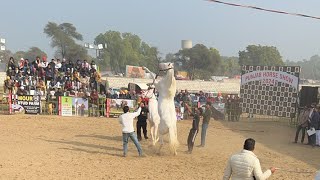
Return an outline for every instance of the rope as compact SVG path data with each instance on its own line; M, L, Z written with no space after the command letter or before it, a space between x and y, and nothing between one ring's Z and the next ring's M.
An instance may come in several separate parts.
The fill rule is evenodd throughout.
M238 7L248 8L262 11L270 12L274 13L283 14L289 15L302 17L315 19L320 20L320 17L319 17L308 15L297 13L292 13L283 11L268 9L263 8L254 6L245 5L237 4L226 2L215 0L207 0L207 1L215 3L218 3L231 6Z

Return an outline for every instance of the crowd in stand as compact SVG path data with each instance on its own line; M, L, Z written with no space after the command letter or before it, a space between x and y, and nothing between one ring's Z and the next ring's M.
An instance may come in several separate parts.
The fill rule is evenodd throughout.
M35 57L37 58L33 61L21 58L19 62L16 62L12 56L8 63L6 73L7 77L4 83L4 92L19 95L38 95L50 97L54 96L55 97L64 95L82 97L91 97L92 101L97 101L98 96L101 95L107 96L106 84L102 82L100 74L97 70L97 66L94 61L90 63L85 60L77 60L74 64L71 60L59 59L52 59L49 63L46 58Z

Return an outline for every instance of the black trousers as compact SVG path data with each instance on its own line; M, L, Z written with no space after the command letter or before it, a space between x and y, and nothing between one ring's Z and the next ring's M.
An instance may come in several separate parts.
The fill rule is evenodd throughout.
M297 128L296 132L295 141L296 143L298 141L298 137L301 130L302 130L301 141L302 144L304 142L305 134L305 130L306 128L301 126L300 124Z
M141 127L143 130L144 138L148 138L147 135L147 122L143 123L145 122L141 123L142 122L137 122L136 127L137 125L137 136L138 140L139 140L143 139L141 137Z
M188 151L191 152L192 152L196 136L197 136L198 131L195 129L190 129L190 132L189 133L187 142L188 146Z

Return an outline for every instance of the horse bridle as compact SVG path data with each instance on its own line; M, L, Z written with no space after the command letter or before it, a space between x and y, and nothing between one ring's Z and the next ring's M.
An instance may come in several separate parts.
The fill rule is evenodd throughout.
M160 72L166 72L171 69L174 69L171 67L166 69L160 70L158 71ZM158 74L157 73L155 78L156 80L159 75L160 74ZM169 63L168 65L169 67L171 63Z

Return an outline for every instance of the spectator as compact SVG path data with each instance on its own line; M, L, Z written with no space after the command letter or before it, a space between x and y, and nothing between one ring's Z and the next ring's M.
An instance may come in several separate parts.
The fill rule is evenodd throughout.
M137 130L137 136L139 141L141 141L142 140L141 135L141 127L143 130L144 138L147 139L148 139L147 132L147 123L148 113L149 113L148 109L143 102L140 103L141 111L139 117L138 115L138 120L136 124Z
M190 153L191 154L193 150L194 142L196 138L197 134L199 130L199 128L200 116L201 116L203 111L202 108L195 108L195 112L193 113L188 109L190 114L193 116L192 128L190 130L187 141L188 147L188 153Z
M57 59L57 61L55 65L55 68L57 71L61 71L62 64L60 60L61 59Z
M318 107L314 108L311 119L310 120L310 126L309 130L310 129L314 128L315 130L319 128L319 124L320 118L319 112L320 106L316 106ZM310 144L313 146L311 147L315 147L316 143L316 134L312 134L310 137Z
M58 88L58 89L54 94L55 97L63 96L65 94L63 93L61 88Z
M264 180L269 178L276 170L273 166L268 170L263 173L262 174L261 166L259 160L255 154L253 152L255 148L255 140L250 138L245 140L244 146L242 151L241 152L231 156L231 157L228 161L227 166L224 173L223 180L229 180L232 174L232 179L255 179Z
M134 131L133 124L133 119L139 115L141 111L141 107L139 107L137 111L133 113L131 113L129 112L129 108L128 106L124 106L123 109L124 114L123 114L119 117L119 121L122 126L123 146L123 156L125 157L127 156L128 146L128 139L130 138L134 143L139 153L139 156L143 156L143 154L141 146Z
M299 134L302 129L301 143L305 142L304 141L305 134L305 130L308 125L308 117L310 113L310 109L308 107L304 107L304 109L300 112L298 120L299 120L296 132L295 140L294 143L297 143Z
M201 143L200 147L204 147L205 145L206 134L209 122L210 122L211 114L212 114L211 109L211 103L209 102L207 102L205 107L205 111L203 115L203 120L201 132Z

